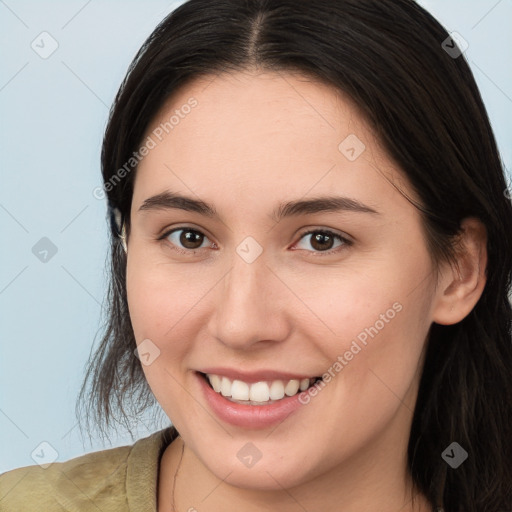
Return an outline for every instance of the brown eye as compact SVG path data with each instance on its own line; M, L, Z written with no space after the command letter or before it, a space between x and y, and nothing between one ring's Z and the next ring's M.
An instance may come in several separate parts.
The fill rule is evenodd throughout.
M179 240L185 248L192 249L196 249L200 247L204 236L196 231L190 230L182 230L182 234L180 235Z
M202 248L202 244L208 239L205 235L198 231L191 228L178 228L166 233L163 238L166 239L179 250L183 252L196 250Z
M311 230L301 235L301 240L307 236L311 237L310 238L307 244L315 250L312 251L307 247L305 248L311 252L315 252L321 253L324 252L328 254L335 252L351 245L352 242L338 234L328 230ZM336 239L340 242L337 246L334 246Z
M334 239L331 235L324 233L316 233L311 237L310 242L312 247L320 251L327 250L331 249L333 245Z

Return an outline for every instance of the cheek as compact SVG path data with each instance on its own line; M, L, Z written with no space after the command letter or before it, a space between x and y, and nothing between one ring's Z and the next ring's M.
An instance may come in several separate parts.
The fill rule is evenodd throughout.
M192 271L192 265L169 265L133 244L127 268L127 295L129 312L137 344L150 340L157 348L158 357L151 364L142 366L147 381L160 404L168 414L175 409L176 405L187 399L186 394L180 399L183 389L178 381L182 381L182 372L190 367L189 355L193 354L204 321L197 321L204 310L205 298L214 284L211 272L203 270ZM173 401L169 400L172 395Z
M308 339L315 341L330 362L328 370L337 402L348 405L345 413L368 415L368 411L394 411L404 398L421 370L418 366L431 322L431 280L425 279L430 269L430 261L427 254L416 250L406 258L398 253L378 262L372 261L364 268L354 269L332 280L324 280L326 286L309 288L305 282L300 289L301 296L329 329L325 338L311 328L308 332Z
M206 271L197 270L191 271L192 266L186 265L170 265L161 258L155 258L154 254L149 254L145 251L140 250L135 243L129 258L127 268L127 295L130 316L137 341L146 338L155 338L155 342L163 342L165 338L177 339L173 334L174 330L181 329L188 324L189 316L195 306L208 292L212 285Z

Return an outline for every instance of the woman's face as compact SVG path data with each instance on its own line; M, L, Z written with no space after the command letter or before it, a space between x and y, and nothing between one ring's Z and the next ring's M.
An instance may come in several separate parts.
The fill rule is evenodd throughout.
M334 89L292 74L236 74L197 80L177 92L156 117L146 133L134 187L127 264L127 286L130 315L148 383L154 395L200 463L218 477L238 486L259 489L275 489L297 485L329 471L369 467L381 461L405 466L406 448L421 369L421 356L435 306L435 280L418 212L389 181L414 197L404 176L381 148L355 107ZM250 405L234 402L222 394L259 401ZM324 380L294 395L298 385L307 386L314 377ZM220 392L213 390L202 374L214 374L212 383Z

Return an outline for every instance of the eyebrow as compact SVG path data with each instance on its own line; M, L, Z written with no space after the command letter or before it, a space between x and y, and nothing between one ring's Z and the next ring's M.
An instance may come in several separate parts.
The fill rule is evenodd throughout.
M294 200L281 203L272 213L271 218L277 222L284 218L288 217L319 213L343 211L375 214L379 215L378 211L354 199L337 196L325 196L304 200ZM191 212L195 212L210 218L218 217L218 214L214 206L206 202L169 191L165 191L146 199L139 208L139 211L178 209Z

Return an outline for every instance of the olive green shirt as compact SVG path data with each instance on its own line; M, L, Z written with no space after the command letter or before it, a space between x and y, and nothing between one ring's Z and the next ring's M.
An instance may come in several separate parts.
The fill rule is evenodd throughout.
M119 512L156 512L159 468L160 459L165 449L177 436L177 432L172 426L137 441L133 445L103 450L83 455L64 462L54 462L45 469L38 465L24 467L12 470L0 475L0 512Z

